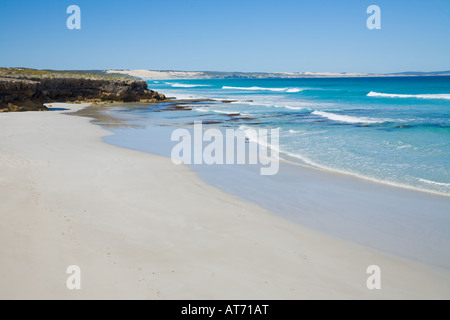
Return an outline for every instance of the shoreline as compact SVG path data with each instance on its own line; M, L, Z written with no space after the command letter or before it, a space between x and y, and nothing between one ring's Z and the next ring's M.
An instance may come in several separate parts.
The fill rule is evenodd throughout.
M285 159L279 159L281 161L294 166L298 166L321 171L326 172L330 174L341 175L351 177L365 181L391 187L412 191L424 193L439 196L446 197L450 197L450 193L441 192L439 191L422 188L400 183L377 179L366 176L344 171L324 167L316 166L308 164L299 163Z
M174 165L166 158L116 147L101 141L112 133L91 123L91 119L69 116L62 111L52 111L44 113L0 114L0 177L0 192L9 195L0 205L1 221L0 297L7 299L17 298L46 299L120 298L125 299L341 299L349 298L391 299L448 299L450 295L450 273L389 255L306 228L285 220L254 204L239 199L203 182L190 168ZM65 288L66 267L75 263L81 266L84 281L81 291L70 291ZM366 286L366 268L374 263L380 265L383 271L382 290L369 291ZM51 104L58 107L79 110L87 105Z
M298 166L321 171L331 174L340 175L351 177L369 182L391 187L434 195L445 197L450 197L450 193L409 185L404 183L384 180L360 174L327 167L316 164L311 164L299 159L299 161L290 160L289 158L296 158L290 155L286 152L280 151L285 157L279 159L280 161L294 166ZM155 104L166 103L173 103L175 106L180 103L188 103L209 102L209 101L226 103L233 102L233 99L223 100L225 99L207 98L183 99L169 98L169 100L161 102L155 102ZM132 103L129 105L136 105L141 104L138 102ZM126 105L126 103L117 103L117 105Z
M448 197L384 184L361 178L307 166L297 165L281 162L279 173L272 177L260 177L257 167L246 165L229 165L225 166L193 165L189 166L203 181L241 199L261 206L272 213L294 223L353 243L357 243L377 250L436 267L442 268L447 272L450 268L450 258L445 249L450 242L448 234L450 223L446 213L450 204ZM117 134L104 138L105 142L117 146L170 158L170 134L177 126L167 128L156 126L134 128L126 126L122 131L120 121L120 116L116 120L118 129L104 127ZM106 113L113 117L118 114Z

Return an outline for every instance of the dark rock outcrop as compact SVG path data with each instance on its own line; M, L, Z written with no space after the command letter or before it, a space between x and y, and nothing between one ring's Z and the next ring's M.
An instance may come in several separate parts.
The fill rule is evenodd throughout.
M165 96L147 88L147 83L144 81L129 79L102 79L86 78L82 77L78 78L24 78L0 77L0 112L9 111L32 111L47 110L43 103L58 102L73 102L77 101L90 102L112 101L135 102L155 102L167 100Z

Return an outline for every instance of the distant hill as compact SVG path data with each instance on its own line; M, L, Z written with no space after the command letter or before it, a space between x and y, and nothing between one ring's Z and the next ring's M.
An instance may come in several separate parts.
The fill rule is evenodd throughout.
M186 71L164 70L157 71L153 70L108 70L104 73L117 76L119 75L133 77L143 79L228 79L258 79L281 78L310 78L363 77L387 77L410 76L446 76L450 75L450 71L430 72L408 72L385 74L350 73L323 73L301 72L292 73L284 72L267 73L259 72L226 72L204 71Z
M446 76L450 75L450 71L445 71L427 72L416 72L412 71L410 72L394 73L389 75L406 76Z

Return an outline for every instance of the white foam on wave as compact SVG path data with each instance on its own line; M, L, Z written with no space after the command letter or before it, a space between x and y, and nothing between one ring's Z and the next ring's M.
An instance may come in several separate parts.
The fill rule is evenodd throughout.
M291 135L302 136L312 135L319 134L327 133L329 131L325 130L319 131L315 131L297 130L292 130L292 129L288 131Z
M173 83L164 83L173 86L171 87L180 88L187 88L204 87L209 87L209 85L203 85L189 84Z
M443 191L439 191L410 185L399 182L390 181L372 177L349 171L347 171L327 166L319 164L302 155L285 151L282 151L281 153L293 158L301 160L304 164L324 170L328 171L356 177L365 180L400 188L418 191L440 195L450 197L450 193ZM419 178L420 181L441 186L450 187L450 184L431 181ZM297 163L286 160L293 164L297 164Z
M437 185L439 186L450 187L450 183L446 183L438 182L425 179L419 178L418 179L419 181L429 184Z
M259 136L257 132L257 128L253 128L243 125L242 125L237 129L242 132L243 132L245 136L249 141L257 144L265 148L271 149L271 150L275 151L278 156L275 157L279 159L280 150L279 147L273 144L268 141L263 141ZM271 155L273 157L276 155L272 152ZM279 130L281 129L279 126L278 128L274 128ZM268 140L272 139L268 136ZM269 133L270 135L270 131L269 129Z
M301 110L306 108L303 107L296 107L290 106L286 105L288 106L284 106L284 108L294 110ZM278 107L283 107L281 106L275 106Z
M197 108L196 107L195 111L202 112L208 112L212 111L208 108L204 108L201 107Z
M238 114L242 116L250 116L250 114L242 113L238 111L229 110L225 111L226 110L220 110L212 109L211 111L216 113L223 114L231 115Z
M349 123L364 123L368 124L381 123L388 121L386 120L376 119L372 119L364 117L357 117L345 115L341 115L327 112L319 111L313 111L312 114L320 116L326 118L330 120Z
M286 92L291 93L297 93L305 90L306 89L296 88L293 88L286 90Z
M264 147L269 147L269 144L259 139L258 138L255 131L255 128L250 127L248 126L242 125L237 129L242 132L243 132L246 138L250 141L258 144ZM322 166L299 154L291 153L284 150L282 152L280 148L275 146L270 146L275 149L278 153L278 155L283 154L287 155L291 157L296 158L300 160L305 164L319 168L325 169L326 168ZM295 130L291 130L289 131L293 131Z
M171 97L175 98L179 100L197 100L208 99L210 98L205 96L199 95L191 94L186 91L178 91L181 89L158 89L158 92L163 94L167 96L167 97Z
M251 87L237 87L223 86L222 89L227 90L239 90L258 91L269 91L282 92L288 90L285 88L271 88L255 87L257 86Z
M227 86L223 86L222 89L225 90L237 90L256 91L269 91L278 92L297 93L302 91L306 89L298 88L271 88L252 86L254 87L237 87Z
M284 108L294 110L301 110L306 108L304 107L297 106L283 105L273 104L269 103L255 102L251 102L243 100L238 100L240 101L233 101L232 104L243 104L255 106L259 106L273 108ZM306 104L305 102L305 105L311 106L311 104ZM298 101L297 104L299 104Z
M410 185L398 182L390 181L373 177L367 176L357 173L336 168L318 163L301 154L290 152L286 150L277 149L280 159L299 166L299 162L293 162L285 158L283 159L282 155L283 155L300 160L303 164L311 166L320 169L328 171L352 176L365 180L401 188L435 194L446 196L450 197L450 193L447 192L434 190ZM254 134L254 130L249 129L255 129L247 126L240 126L239 130L243 131L248 140L261 145L262 141L258 141L257 137ZM431 181L423 179L418 179L424 182L441 186L450 187L450 184ZM265 146L267 147L267 143Z
M410 149L417 150L417 148L412 146L413 145L407 144L399 146L396 148L399 150L406 149Z
M420 94L416 95L406 94L394 94L380 93L371 91L366 95L369 97L376 97L397 98L409 98L430 99L443 99L450 100L450 94Z
M238 111L232 110L220 110L208 108L200 107L199 107L195 109L195 111L202 112L209 112L221 114L234 115L246 116L250 116L250 114L242 113Z
M238 114L241 112L237 111L227 111L221 110L211 109L212 112L223 114Z
M312 166L318 168L330 171L336 171L325 166L323 166L319 164L300 154L288 152L289 151L283 151L283 155L284 154L292 158L295 158L302 161L304 164Z

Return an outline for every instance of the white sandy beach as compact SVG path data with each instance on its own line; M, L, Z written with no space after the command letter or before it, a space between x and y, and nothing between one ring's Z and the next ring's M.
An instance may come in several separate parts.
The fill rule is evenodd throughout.
M0 299L238 299L346 299L351 298L374 299L450 298L450 273L385 254L311 230L283 219L251 203L244 202L205 183L186 167L173 165L170 159L115 147L102 142L102 137L110 133L90 123L89 119L67 115L60 111L33 113L0 113ZM66 287L66 267L77 264L82 270L82 290L69 291ZM376 264L382 269L382 289L370 291L366 286L366 267ZM85 105L53 104L53 107L81 108Z

